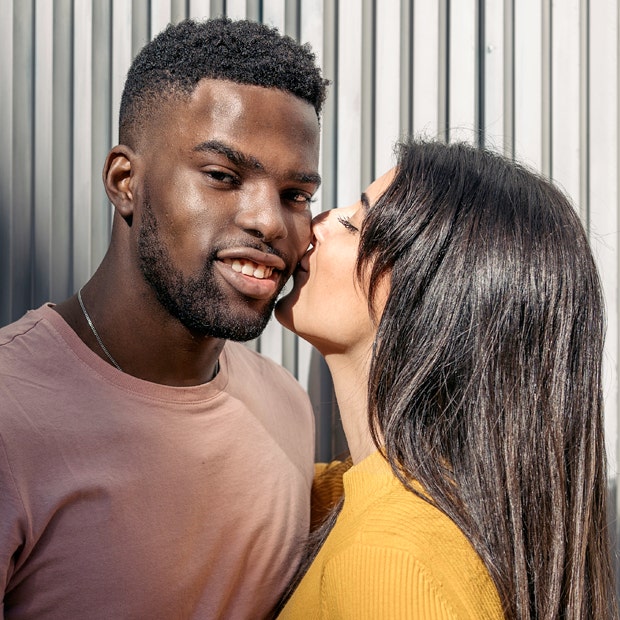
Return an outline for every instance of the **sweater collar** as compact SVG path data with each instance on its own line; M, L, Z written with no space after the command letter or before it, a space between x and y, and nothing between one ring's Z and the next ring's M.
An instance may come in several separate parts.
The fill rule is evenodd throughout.
M345 508L353 504L357 506L369 504L379 495L385 494L394 488L402 485L400 481L396 478L389 464L380 450L377 450L348 470L343 476L343 482L345 501Z

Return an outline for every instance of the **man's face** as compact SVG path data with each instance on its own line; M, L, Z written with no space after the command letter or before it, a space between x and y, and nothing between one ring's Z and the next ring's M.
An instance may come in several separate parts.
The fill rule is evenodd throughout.
M188 328L202 335L245 341L258 336L265 327L279 293L310 242L310 199L318 187L319 125L313 106L283 91L216 80L202 80L189 101L175 101L162 107L154 122L149 123L138 145L142 179L134 212L134 225L137 229L137 254L141 271L166 310Z

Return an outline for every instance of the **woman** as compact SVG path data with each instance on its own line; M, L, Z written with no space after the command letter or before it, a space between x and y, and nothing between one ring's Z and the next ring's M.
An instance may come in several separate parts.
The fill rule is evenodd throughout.
M357 205L320 214L314 221L314 245L300 262L292 292L277 305L278 320L318 348L329 366L354 466L344 476L345 502L332 530L281 613L281 618L413 618L604 619L616 616L606 523L606 469L602 421L601 373L604 321L599 279L583 228L568 200L546 181L503 157L462 144L408 143L400 146L398 166L372 184Z

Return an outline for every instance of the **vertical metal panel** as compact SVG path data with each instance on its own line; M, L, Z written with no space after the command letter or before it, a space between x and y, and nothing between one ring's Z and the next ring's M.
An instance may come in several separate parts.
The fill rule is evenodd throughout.
M504 129L503 144L503 149L505 156L514 157L515 134L515 0L504 0L504 10L503 8L504 22L503 59L504 59L503 82L503 101L504 105L503 124Z
M590 34L589 25L590 21L589 0L579 0L579 20L578 24L579 34L579 68L578 72L579 94L579 142L580 146L579 159L579 170L580 192L576 197L584 225L589 228L589 211L590 155L589 142L590 120L589 116L590 100L589 86L590 78L589 70L590 48Z
M170 23L177 23L185 19L189 16L188 13L188 0L171 0L170 15Z
M150 29L152 3L148 0L132 0L131 6L127 6L125 10L131 10L131 18L130 22L132 31L131 42L132 46L131 53L131 58L135 57L139 51L151 38L151 27ZM130 3L126 2L127 5Z
M604 364L606 427L607 450L612 471L618 471L617 441L618 429L618 384L617 375L618 353L618 227L618 209L620 197L618 184L619 148L619 133L618 112L620 108L618 45L618 26L619 12L616 0L602 0L590 4L589 33L590 49L588 69L589 77L589 176L589 211L590 237L594 253L597 259L604 289L608 321Z
M400 135L400 75L401 71L400 66L401 31L398 25L400 21L400 0L390 0L382 3L376 13L376 37L375 60L376 73L375 82L375 130L374 153L374 172L373 177L379 176L391 168L395 163L392 155L394 143Z
M210 17L210 0L190 0L189 5L189 17L196 19L204 19Z
M449 12L450 0L439 0L438 5L438 73L437 83L438 93L438 108L437 112L438 124L438 133L437 138L445 140L449 135L449 104L450 48L450 16Z
M542 12L539 0L519 0L514 3L514 130L513 150L517 157L530 163L534 168L542 169L542 116L543 106L542 95L543 77L542 73L543 65Z
M246 18L252 20L257 21L261 21L262 7L262 0L246 0Z
M579 199L581 190L580 167L581 146L580 135L580 26L580 0L552 1L552 91L551 95L552 115L552 159L551 176L575 199Z
M413 2L400 2L400 38L401 42L400 49L400 74L398 78L400 85L400 110L399 117L400 137L406 136L412 134L413 111L411 103L413 95Z
M337 137L338 111L337 102L339 98L338 81L338 52L337 41L339 25L338 20L338 2L324 3L323 24L323 44L321 50L321 62L324 77L330 80L327 98L325 102L321 121L322 129L321 154L322 160L322 184L320 190L321 210L335 207L337 203L337 160L339 152Z
M553 51L552 44L553 34L551 0L545 0L542 4L542 27L541 31L542 39L541 75L542 79L541 97L542 101L541 147L541 162L539 168L546 176L551 176L552 166L552 74Z
M285 19L286 5L285 0L263 0L263 22L277 28L283 33L285 29Z
M451 69L449 75L449 122L448 133L450 140L466 140L472 142L477 142L476 104L477 84L476 78L477 48L476 40L477 28L477 0L461 0L450 3L449 24L449 65Z
M272 318L258 340L257 350L278 363L282 364L283 330L274 318Z
M91 265L93 269L99 264L107 249L111 228L112 210L101 180L103 164L110 146L112 127L118 114L112 105L112 56L109 52L112 39L112 4L108 2L95 2L93 6L92 53L92 87L95 94L92 98L91 157L91 221L92 225L91 236Z
M33 305L39 305L51 298L51 274L53 269L52 254L53 177L52 170L53 138L53 48L54 32L53 5L45 0L38 0L35 4L35 51L34 64L35 68L34 95L35 100L34 117L34 275Z
M132 40L133 22L131 4L123 0L113 0L112 9L112 36L110 54L112 58L112 99L111 103L112 109L112 123L110 141L110 146L118 143L118 115L124 82L133 56L132 49Z
M53 137L52 158L53 191L52 236L52 283L51 300L60 301L73 293L72 251L73 247L72 214L72 192L73 128L72 119L73 87L72 47L73 13L71 0L55 0L54 5L54 21L53 64L54 79L53 96L53 122L52 133Z
M151 0L150 5L149 36L149 40L153 38L171 22L172 13L171 12L171 0Z
M437 137L440 130L440 111L443 106L440 102L440 91L442 84L440 78L440 65L441 61L440 50L441 41L440 16L440 3L423 0L414 0L413 27L413 98L411 102L413 121L412 125L413 133L431 138Z
M14 57L13 34L14 12L13 0L0 0L0 9L4 18L0 21L0 82L3 86L0 90L0 142L3 146L0 150L0 289L2 293L0 297L0 323L5 324L11 321L12 317L11 309L12 289L11 226L13 203L13 174L14 168L12 150L12 146L14 138L13 125L13 90L14 72L13 67Z
M246 18L246 0L227 0L226 7L226 15L232 19L242 19Z
M32 118L34 107L34 53L34 3L30 0L25 0L15 5L14 36L14 67L15 75L13 95L13 124L14 128L13 153L14 162L13 175L13 207L11 231L12 288L11 317L20 316L22 307L30 303L32 282L32 240L31 229L33 221L33 169L32 162L34 158L33 147L34 140Z
M211 0L210 5L210 16L215 17L221 16L225 15L226 0ZM261 1L263 0L256 0Z
M74 30L73 71L73 170L72 174L73 216L73 263L74 287L81 287L92 274L91 257L91 196L92 192L91 163L92 93L92 3L88 0L74 0L74 23L78 25Z
M338 14L337 53L338 62L336 107L337 113L336 140L339 146L336 171L337 187L337 205L343 206L354 202L358 198L362 186L360 161L362 146L361 138L362 112L362 4L356 0L340 0Z
M366 187L375 176L375 145L377 120L376 115L376 82L378 69L375 61L377 43L375 0L363 0L361 4L360 69L361 84L360 89L360 134L359 151L355 151L355 156L359 158L360 172L358 194L360 189ZM343 202L337 206L346 206Z
M284 33L289 36L299 41L300 33L300 4L301 0L285 0L285 12Z
M482 117L483 125L480 129L483 133L485 146L502 152L504 148L505 129L504 118L506 105L504 99L506 93L504 86L506 64L505 59L504 36L505 18L503 1L485 2L483 18L484 22L483 39L480 46L483 59L480 63L483 67L483 74L481 78L481 85L483 89L482 98L483 102Z

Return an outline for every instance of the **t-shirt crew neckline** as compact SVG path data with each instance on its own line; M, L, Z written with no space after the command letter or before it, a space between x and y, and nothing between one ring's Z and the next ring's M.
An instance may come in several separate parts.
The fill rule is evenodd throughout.
M209 400L219 395L228 383L228 357L225 344L219 358L219 372L212 381L194 386L168 386L140 379L119 370L100 357L85 344L54 308L54 303L46 303L37 310L30 310L29 313L38 313L58 335L72 354L93 371L98 374L106 381L115 385L121 389L145 396L150 399L154 399L185 403Z

